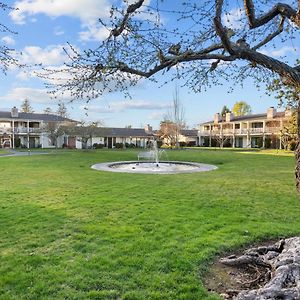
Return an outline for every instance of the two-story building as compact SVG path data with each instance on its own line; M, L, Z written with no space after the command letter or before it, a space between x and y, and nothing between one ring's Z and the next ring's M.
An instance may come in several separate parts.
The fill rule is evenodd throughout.
M17 108L13 107L10 111L0 111L0 147L5 148L40 148L63 147L76 148L80 149L97 145L101 147L110 148L129 147L146 147L152 138L160 139L164 145L164 140L149 124L142 128L117 128L97 127L95 128L79 126L77 121L52 114L34 113L29 113L19 112ZM181 130L179 136L179 142L183 144L197 146L198 142L197 130Z
M29 148L48 148L54 146L54 141L51 138L48 128L50 124L57 124L66 125L72 123L77 123L76 121L56 115L52 114L27 113L21 112L14 106L11 111L0 111L0 147L5 148L16 148L20 147ZM60 148L63 143L63 136L56 142Z
M223 117L218 113L214 115L214 120L200 124L199 135L200 145L209 147L214 146L221 146L245 148L273 148L282 149L282 130L284 126L292 116L292 112L289 108L283 112L277 112L274 107L270 107L267 111L267 113L259 114L252 114L241 116L235 116L231 113L228 113Z

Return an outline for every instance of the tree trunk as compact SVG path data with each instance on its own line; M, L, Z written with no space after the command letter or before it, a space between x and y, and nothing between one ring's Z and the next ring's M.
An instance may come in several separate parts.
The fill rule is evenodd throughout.
M300 197L300 97L299 97L297 105L297 144L295 152L296 165L295 169L295 173L296 185L299 197Z
M242 290L234 290L236 296L230 299L238 300L279 299L300 299L300 288L299 290L300 274L299 254L300 246L300 237L294 237L279 242L273 245L259 247L246 250L241 256L232 255L226 258L221 259L220 262L226 265L233 266L245 271L246 271L250 268L255 271L254 280L241 283ZM232 290L229 290L224 296L228 299L231 293L232 295ZM231 270L230 274L235 274Z

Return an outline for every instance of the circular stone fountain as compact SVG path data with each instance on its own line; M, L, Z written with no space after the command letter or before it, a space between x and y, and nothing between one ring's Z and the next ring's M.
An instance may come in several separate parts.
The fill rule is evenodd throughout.
M196 163L189 162L175 161L166 161L168 162L163 161L158 163L158 164L151 162L127 161L113 162L95 164L90 168L97 170L107 171L114 172L135 173L150 174L166 174L189 173L198 172L209 171L217 169L217 167L212 165Z
M168 174L189 173L209 171L217 169L217 166L199 163L178 161L160 161L160 157L166 152L163 150L158 150L156 141L152 141L152 145L151 150L138 153L138 161L126 161L112 162L100 163L92 165L91 168L97 170L104 171L117 172L130 173L153 174ZM147 159L147 161L141 161L140 158Z

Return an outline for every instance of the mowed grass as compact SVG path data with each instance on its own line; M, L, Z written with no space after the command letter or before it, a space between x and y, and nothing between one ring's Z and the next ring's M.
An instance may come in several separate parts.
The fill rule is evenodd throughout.
M0 155L8 154L9 152L9 151L2 149L0 149Z
M102 172L90 169L91 165L99 162L136 159L136 151L101 151L73 151L42 155L0 158L1 179L0 192L0 299L173 299L219 299L217 295L209 293L203 286L202 282L214 258L230 250L263 240L296 235L300 233L299 202L294 185L294 158L286 156L245 154L234 151L168 151L169 159L209 163L220 167L216 171L189 174L161 175L129 174Z

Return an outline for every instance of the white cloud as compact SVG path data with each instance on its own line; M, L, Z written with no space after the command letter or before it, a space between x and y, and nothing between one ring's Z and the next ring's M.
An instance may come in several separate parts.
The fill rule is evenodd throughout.
M20 0L15 3L15 5L18 9L11 12L10 15L13 21L19 24L23 24L33 16L37 14L44 14L54 18L62 16L66 16L74 18L79 18L81 22L82 32L79 33L80 39L84 41L93 40L101 40L105 37L107 37L104 30L98 20L100 18L104 18L109 16L110 2L109 0L74 0L70 1L60 0ZM55 29L55 34L60 35L64 33L62 30Z
M152 113L147 117L151 120L163 120L166 114L167 113L161 112L154 112Z
M62 0L20 0L15 3L16 10L14 10L9 14L14 22L20 24L24 24L28 21L31 21L36 14L44 14L52 18L55 18L63 16L80 19L82 31L78 33L81 41L100 41L107 37L108 37L108 31L98 22L99 18L105 19L109 17L112 0L74 0L70 1ZM130 0L125 2L123 6L127 6L137 1L135 0ZM146 0L143 7L139 11L145 12L145 5L149 5L150 0ZM153 17L147 13L146 15L142 14L136 16L139 18ZM61 30L56 30L56 36L65 33Z
M57 36L64 35L65 33L63 29L60 27L58 26L54 28L54 34Z
M21 63L30 65L37 64L41 64L44 66L52 66L59 65L66 61L67 61L68 58L63 49L64 45L56 45L54 46L47 46L46 48L42 48L37 46L29 46L25 47L22 51L22 55L19 58L19 59Z
M1 100L10 101L22 101L26 98L30 100L30 102L35 103L41 103L45 104L46 103L48 104L52 102L53 104L53 100L50 99L50 97L45 89L38 89L23 87L18 87L13 89L6 95L0 97Z
M276 49L270 50L272 49L267 49L260 51L262 53L269 56L278 57L283 57L288 55L289 54L298 54L300 49L296 47L284 46L282 48Z
M23 70L17 74L16 77L21 80L24 81L29 80L32 76L33 78L33 74L30 72L28 72L24 70Z
M245 17L245 12L243 9L237 8L229 11L229 12L222 16L222 20L224 25L229 28L234 29L240 29L244 27L245 26L245 22L243 22L243 20Z
M15 88L14 88L5 95L0 97L1 102L2 101L10 101L14 102L16 101L20 102L24 101L25 98L30 100L31 103L42 104L48 104L46 105L56 104L57 100L53 99L52 99L50 94L48 94L46 89L42 89L25 87L17 87ZM69 101L71 99L69 96L65 95L61 97L60 98L65 101Z
M90 22L84 26L88 30L86 30L79 32L79 38L80 40L85 42L90 41L100 41L105 39L108 38L109 34L109 30L104 27L99 26L99 23L94 22Z
M13 45L15 44L15 40L10 36L5 36L1 38L1 42L2 40L5 44L9 45Z
M278 49L268 50L270 49L264 50L262 50L261 53L262 53L269 56L277 57L281 57L285 56L289 54L297 54L299 51L300 50L296 47L285 46L283 47Z
M111 104L106 107L95 106L91 105L87 106L81 106L80 108L83 110L87 110L91 112L100 113L112 113L123 112L127 110L160 110L168 108L170 108L170 104L160 104L154 103L150 101L136 100L129 100L127 101L119 102L115 102Z
M26 22L26 18L38 14L45 14L51 17L67 16L72 17L76 17L80 19L82 23L86 23L91 20L95 20L101 17L107 16L109 12L109 4L108 0L74 0L70 1L60 0L20 0L15 3L15 6L19 9L11 11L10 15L14 22L21 24L23 24Z

